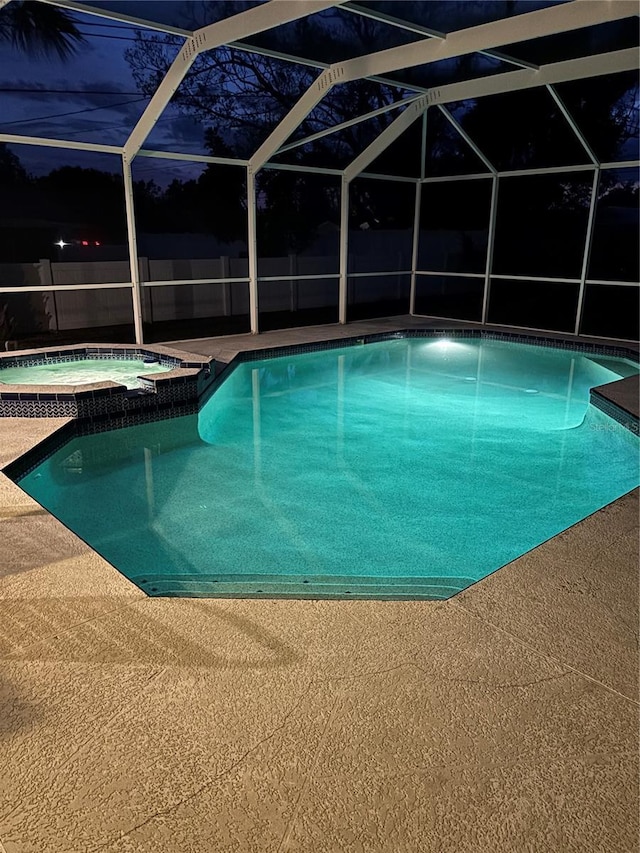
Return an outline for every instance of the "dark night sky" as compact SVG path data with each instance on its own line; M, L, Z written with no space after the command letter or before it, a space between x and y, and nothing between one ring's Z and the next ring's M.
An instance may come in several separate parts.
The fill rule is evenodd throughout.
M133 44L135 29L128 25L75 12L73 16L86 41L69 60L62 61L56 57L33 57L5 42L0 42L0 132L118 145L122 146L149 100L139 92L123 53ZM111 170L118 170L118 158L109 155L65 151L37 146L16 145L12 147L27 170L34 174L42 174L57 166L76 165ZM147 141L146 146L189 153L206 153L202 143L202 130L196 121L169 108L161 118ZM116 4L123 13L181 24L176 10L181 3L128 2ZM136 169L136 177L155 178L159 161L140 161ZM177 168L162 160L162 170L184 175L191 167ZM183 41L176 36L176 53Z

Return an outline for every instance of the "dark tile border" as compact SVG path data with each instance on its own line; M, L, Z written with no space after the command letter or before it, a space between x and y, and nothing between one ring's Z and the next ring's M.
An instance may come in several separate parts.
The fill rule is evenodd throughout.
M426 329L413 328L390 332L382 332L336 339L326 341L244 351L238 354L230 363L276 358L294 354L361 345L397 339L414 338L464 338L511 341L529 345L571 350L630 359L637 363L640 361L640 354L632 349L622 346L609 346L574 340L481 329L464 329L432 328Z
M631 432L636 435L640 435L640 421L637 417L612 401L606 398L596 389L592 389L590 393L590 404L601 411L606 415Z
M134 413L128 413L124 411L106 413L89 418L73 419L22 455L5 466L0 472L12 480L17 481L31 472L43 462L76 437L102 433L153 422L177 418L198 413L199 407L197 400L160 405L152 410L145 410Z
M76 421L70 421L38 443L21 456L4 467L1 472L10 479L15 481L29 473L76 436Z

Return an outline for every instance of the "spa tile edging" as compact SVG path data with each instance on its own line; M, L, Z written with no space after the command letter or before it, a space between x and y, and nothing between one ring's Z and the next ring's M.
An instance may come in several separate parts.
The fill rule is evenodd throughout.
M186 405L191 402L197 405L198 398L206 389L213 379L216 364L211 357L197 356L161 345L151 347L124 345L101 345L87 344L69 347L27 351L19 354L0 353L0 377L3 367L24 367L55 363L66 363L92 358L111 360L152 358L170 369L166 373L145 375L141 373L142 387L128 390L124 385L109 381L74 386L32 385L12 385L0 386L0 417L70 417L80 419L100 420L106 415L112 415L116 421L126 419L126 425L140 422L143 410L157 419L167 416L166 409L173 404Z

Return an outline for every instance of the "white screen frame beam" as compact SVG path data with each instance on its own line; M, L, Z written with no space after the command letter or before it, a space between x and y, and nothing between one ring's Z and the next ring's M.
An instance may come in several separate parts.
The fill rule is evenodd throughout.
M124 155L130 163L145 141L199 54L239 39L259 33L340 4L346 0L298 0L294 3L287 0L271 0L266 3L197 30L184 44L124 145Z
M252 170L258 171L286 141L321 99L336 85L465 55L513 43L565 32L638 15L639 8L636 0L571 0L565 4L450 33L445 40L428 38L406 45L367 55L333 65L319 76L253 155L250 161ZM462 100L476 96L473 92L464 95L465 87L481 84L485 78L429 90L427 105L447 102L436 99L436 94L453 86L458 86L458 96L448 100ZM563 80L546 79L536 84L530 82L532 75L542 74L542 70L528 68L486 79L493 80L519 74L524 76L513 80L522 79L524 88ZM587 67L591 56L582 59Z

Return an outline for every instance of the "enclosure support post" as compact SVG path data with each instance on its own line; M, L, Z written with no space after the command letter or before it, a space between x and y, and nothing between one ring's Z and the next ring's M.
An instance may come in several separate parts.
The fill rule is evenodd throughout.
M492 181L492 188L490 208L490 215L485 273L484 289L481 321L484 326L487 322L488 316L490 289L490 282L493 264L493 260L495 237L498 194L498 177L494 174Z
M257 234L256 207L256 196L255 173L249 165L247 169L247 204L248 226L248 249L250 329L252 334L259 334L258 282Z
M598 191L601 170L597 167L594 172L589 213L586 233L582 267L574 333L579 336L584 304L584 300L592 242Z
M339 253L339 323L343 325L347 323L348 270L348 241L349 219L349 182L347 178L343 176L341 184L340 246Z
M417 277L416 273L418 262L419 239L420 219L422 184L418 182L415 187L415 206L414 211L413 234L412 252L411 273L410 298L409 313L415 315L415 305Z
M416 188L414 214L412 256L410 288L409 313L413 316L415 313L416 289L417 285L417 270L419 254L419 238L422 183L417 183ZM420 180L423 181L426 175L427 130L428 114L428 108L423 113L422 117L421 142Z
M138 258L133 190L131 170L131 164L123 153L122 162L127 228L130 270L132 289L132 296L135 336L135 342L139 345L144 344L140 276Z

